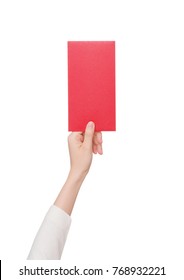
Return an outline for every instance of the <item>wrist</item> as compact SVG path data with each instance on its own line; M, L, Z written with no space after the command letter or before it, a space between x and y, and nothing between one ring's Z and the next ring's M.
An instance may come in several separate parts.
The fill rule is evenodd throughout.
M73 181L80 182L82 183L86 176L88 172L86 170L85 172L79 171L75 169L71 168L69 172L68 179Z

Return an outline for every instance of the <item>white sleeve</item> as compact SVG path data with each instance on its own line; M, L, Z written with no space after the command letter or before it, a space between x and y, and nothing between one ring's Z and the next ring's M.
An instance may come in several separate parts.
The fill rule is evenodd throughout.
M65 243L70 226L71 222L71 217L65 212L61 209L54 205L52 205L49 210L44 219L36 236L34 241L30 252L27 259L30 260L57 260L61 258L61 256Z

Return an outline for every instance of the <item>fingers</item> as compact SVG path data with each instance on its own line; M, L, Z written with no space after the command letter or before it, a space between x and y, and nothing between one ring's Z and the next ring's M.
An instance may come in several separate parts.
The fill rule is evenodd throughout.
M93 141L96 145L101 144L102 144L102 133L100 132L95 132L94 135Z
M92 149L94 154L97 154L97 145L93 144L93 145Z
M103 153L102 145L100 143L97 147L97 150L98 154L102 155Z
M97 153L102 155L103 154L102 143L103 142L102 139L102 133L100 132L95 132L93 139L93 153L96 154L97 154Z
M99 153L98 154L102 155L103 153L102 145L101 144L97 145L93 144L92 150L93 148L93 153L95 154Z
M89 122L86 127L86 128L85 132L73 132L69 135L68 140L70 142L74 141L76 143L80 145L83 143L86 147L90 149L94 154L98 154L97 153L101 155L103 154L102 143L103 142L102 137L102 133L100 132L95 132L95 125L93 122Z

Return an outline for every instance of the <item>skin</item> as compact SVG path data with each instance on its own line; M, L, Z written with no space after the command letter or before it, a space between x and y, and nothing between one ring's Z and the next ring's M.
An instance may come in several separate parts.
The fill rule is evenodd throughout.
M89 171L92 162L93 154L98 154L103 155L102 144L102 132L95 132L95 125L93 122L89 122L86 127L85 132L73 132L69 135L68 140L69 151L70 157L70 170L67 179L54 203L58 207L65 211L69 215L71 215L76 199L82 184L85 178Z

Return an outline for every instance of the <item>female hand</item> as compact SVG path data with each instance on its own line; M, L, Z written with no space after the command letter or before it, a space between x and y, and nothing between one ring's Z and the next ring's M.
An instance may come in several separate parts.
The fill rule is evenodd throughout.
M85 132L73 132L69 135L68 140L70 157L71 169L70 173L71 172L75 174L80 176L83 175L85 176L88 172L91 165L93 153L102 155L103 154L102 145L102 133L100 132L95 132L95 125L93 122L89 122L86 127Z

